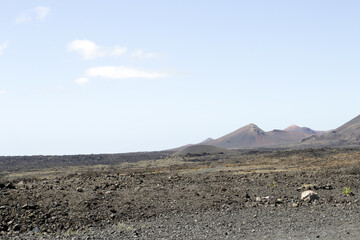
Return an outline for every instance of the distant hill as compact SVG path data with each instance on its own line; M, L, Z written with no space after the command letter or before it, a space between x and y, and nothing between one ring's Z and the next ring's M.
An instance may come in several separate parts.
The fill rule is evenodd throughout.
M294 125L292 125L283 130L274 130L267 132L264 131L254 124L249 124L221 137L216 139L209 138L198 144L189 144L175 149L171 149L171 151L180 151L192 146L207 145L213 146L225 149L239 149L250 148L271 147L269 146L278 147L295 146L300 147L335 146L360 145L360 115L334 130L326 131L319 131L306 127L301 127Z
M208 138L203 141L197 144L188 144L175 148L170 149L166 150L169 151L178 152L179 151L195 145L199 145L206 144L209 142L213 141L215 139L209 138Z
M205 144L214 140L215 139L209 138L208 138L203 141L198 144Z
M210 141L209 140L206 144L219 147L226 148L233 148L250 147L254 147L259 145L263 146L271 144L271 143L267 137L265 132L254 124L250 124L238 129L237 130L217 139Z
M299 132L308 134L313 135L321 135L326 133L330 131L320 131L314 130L310 128L306 127L300 127L296 125L292 125L287 128L283 130L285 131L292 132Z
M305 138L317 133L309 128L294 127L294 125L284 130L275 130L267 132L264 131L254 124L249 124L237 130L217 139L207 142L206 144L224 148L253 148L269 146L278 146L286 144L290 144L298 142Z
M188 147L179 151L174 154L175 155L179 156L179 155L198 154L211 154L226 153L230 152L230 151L226 149L208 145L195 145Z
M321 135L316 135L303 139L302 142L303 145L313 145L330 146L355 145L360 145L360 115L353 119L336 129L325 134Z

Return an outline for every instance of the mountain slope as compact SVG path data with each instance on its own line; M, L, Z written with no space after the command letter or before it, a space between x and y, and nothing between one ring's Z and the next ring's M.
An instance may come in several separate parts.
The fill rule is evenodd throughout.
M306 127L300 127L296 125L292 125L287 128L283 130L289 132L294 132L305 133L311 135L319 135L327 133L329 131L320 131L314 130L310 128Z
M209 141L210 142L214 140L212 138L208 138L203 141L197 144L188 144L175 148L169 149L166 151L171 151L176 152L180 151L195 145L203 145L201 144L207 145Z
M326 145L330 146L337 145L351 145L356 144L354 145L360 144L360 115L353 119L334 130L326 134L318 136L312 136L302 140L302 143L306 145Z
M248 148L254 148L274 146L275 147L298 146L308 146L306 147L345 145L360 145L360 115L336 129L331 131L319 131L306 127L301 127L294 125L292 125L283 130L274 130L267 132L264 131L254 124L249 124L221 137L216 139L209 138L200 143L194 145L209 145L227 149ZM176 151L181 150L193 145L190 144L171 150Z
M282 130L275 130L268 132L264 131L254 124L249 124L239 129L224 136L219 138L212 141L209 141L205 144L215 146L223 148L252 148L270 146L274 146L285 145L294 143L299 142L303 139L308 137L313 134L302 131L294 131L288 129L288 131Z
M237 130L217 139L210 141L209 141L205 144L224 148L233 148L250 147L254 147L260 145L264 146L270 144L270 143L266 136L266 133L254 124L250 124L238 129Z
M217 147L216 146L206 145L202 145L198 144L200 145L194 145L181 150L180 150L173 155L176 156L192 154L213 154L224 153L228 153L231 151L226 149Z

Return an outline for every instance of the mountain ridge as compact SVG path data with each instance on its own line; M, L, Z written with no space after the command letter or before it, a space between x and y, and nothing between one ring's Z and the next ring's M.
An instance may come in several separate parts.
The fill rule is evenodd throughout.
M231 149L242 148L251 148L272 146L276 146L286 144L292 144L300 141L305 138L312 136L312 135L323 134L323 131L315 131L310 128L306 127L300 127L293 125L283 130L274 129L274 130L266 132L257 126L256 124L251 123L242 127L219 138L215 139L211 141L207 141L206 144L223 148Z
M360 145L360 114L354 118L337 128L327 133L320 136L313 136L306 138L302 140L302 144L307 145L328 146L332 146L339 145L337 146L350 145Z
M314 130L308 127L300 127L294 124L282 130L276 129L266 132L253 123L248 124L218 138L214 139L208 138L197 144L189 144L170 150L180 150L195 145L209 145L226 149L243 149L250 148L273 147L285 147L289 146L296 147L308 147L327 146L360 145L360 114L354 118L337 128L333 130L324 131Z

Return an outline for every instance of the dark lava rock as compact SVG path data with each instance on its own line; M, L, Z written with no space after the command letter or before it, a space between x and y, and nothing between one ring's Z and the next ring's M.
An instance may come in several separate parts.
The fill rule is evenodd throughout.
M14 224L13 230L16 231L20 231L21 229L21 225L20 224L16 224L15 226Z
M7 183L5 186L6 189L15 189L16 187L10 182L11 183Z
M30 204L26 204L22 206L22 209L29 210L34 210L38 207L36 205Z

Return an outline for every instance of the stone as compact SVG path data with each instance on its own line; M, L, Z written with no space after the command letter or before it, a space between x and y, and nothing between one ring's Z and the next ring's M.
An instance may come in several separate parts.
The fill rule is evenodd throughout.
M33 210L37 208L37 206L33 204L26 204L22 206L22 209L29 210Z
M16 224L15 226L14 224L13 231L20 231L21 227L21 225L20 224Z
M7 183L5 186L5 188L10 189L15 189L15 186L10 182L11 183Z
M327 184L322 187L322 188L326 190L332 190L333 189L332 185L328 184Z
M20 182L16 184L17 187L21 189L25 189L25 185L24 181L20 181Z
M304 201L308 201L319 200L319 197L317 193L311 190L306 190L308 191L304 191L301 193L301 197L300 199Z
M304 184L299 188L297 189L299 190L303 189L308 190L314 190L319 189L319 186L316 184Z

